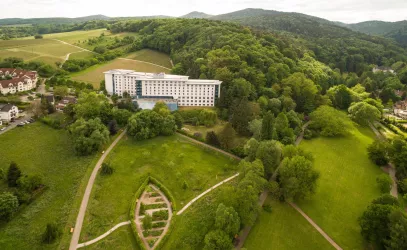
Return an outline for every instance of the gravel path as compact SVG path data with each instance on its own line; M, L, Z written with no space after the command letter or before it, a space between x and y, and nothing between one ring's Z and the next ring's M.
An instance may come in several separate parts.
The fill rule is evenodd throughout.
M126 133L125 129L115 140L109 147L101 157L95 166L90 177L83 197L76 221L75 227L74 230L70 244L69 250L73 250L77 249L78 244L80 235L85 214L88 203L92 189L95 180L99 169L100 169L101 165L107 156L120 140Z
M78 244L77 247L78 248L79 248L90 245L104 238L110 234L118 228L123 226L128 225L132 222L129 221L125 221L127 222L122 222L116 225L112 228L107 231L107 232L92 240L82 243Z

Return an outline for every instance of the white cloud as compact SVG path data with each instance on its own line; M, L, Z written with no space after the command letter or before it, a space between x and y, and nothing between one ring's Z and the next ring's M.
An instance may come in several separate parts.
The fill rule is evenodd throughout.
M74 17L101 14L114 17L117 16L135 16L164 15L179 16L194 11L199 11L211 14L220 14L235 11L246 8L259 8L290 12L298 12L306 14L313 15L331 20L347 22L356 22L375 19L376 20L395 21L407 19L407 0L337 0L333 1L321 0L281 0L277 1L263 0L203 0L175 0L171 1L165 0L117 0L113 1L101 0L2 0L2 9L0 12L0 18L5 18L18 17L22 18L41 17Z

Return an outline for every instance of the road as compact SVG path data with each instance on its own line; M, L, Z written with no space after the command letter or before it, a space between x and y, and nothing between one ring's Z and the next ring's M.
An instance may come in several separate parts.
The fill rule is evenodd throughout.
M77 249L83 222L85 215L90 196L94 182L96 178L98 171L100 168L103 162L112 149L113 149L120 140L126 133L125 129L115 140L109 147L102 155L99 160L95 166L89 179L81 204L78 214L74 230L70 244L69 250L75 250Z
M27 121L33 116L31 115L25 115L24 117L14 121L15 122L10 123L10 125L6 127L7 128L3 131L0 131L0 135L1 135L15 128L19 123ZM30 124L26 125L24 126L30 126L28 125Z

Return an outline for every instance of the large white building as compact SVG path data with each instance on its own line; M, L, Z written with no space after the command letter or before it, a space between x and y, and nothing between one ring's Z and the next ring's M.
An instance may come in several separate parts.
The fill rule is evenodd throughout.
M116 94L121 97L125 91L132 97L138 99L169 99L176 100L179 106L215 106L215 101L220 95L220 89L221 81L217 80L191 80L188 76L172 75L161 73L157 74L153 73L136 72L132 70L115 69L104 72L105 76L105 83L106 91L110 94Z
M4 122L9 122L17 118L19 113L19 111L17 107L15 105L11 104L0 104L0 120L1 122L6 121Z
M35 88L38 78L36 71L30 71L11 68L0 68L0 93L4 95L9 94L13 94L18 92L27 91Z

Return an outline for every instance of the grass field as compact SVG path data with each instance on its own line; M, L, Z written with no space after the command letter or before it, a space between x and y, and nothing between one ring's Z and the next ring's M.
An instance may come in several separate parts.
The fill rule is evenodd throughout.
M144 61L160 65L168 68L172 68L172 67L169 56L167 54L152 50L148 49L142 49L142 50L129 54L126 58Z
M185 140L179 136L175 135L168 137L160 137L144 141L137 141L125 136L110 154L106 162L110 162L115 171L111 176L98 176L94 185L86 214L80 242L85 242L100 235L118 223L128 220L130 204L133 196L148 174L150 174L160 180L173 194L178 208L182 207L194 197L218 182L234 174L237 170L237 162L224 156L219 153L202 148ZM184 181L189 186L185 189L182 188Z
M115 249L130 250L128 249L138 250L140 249L137 243L133 234L133 232L130 225L120 227L107 237L100 241L86 247L81 248L81 249L90 250L98 250Z
M63 233L63 237L70 237L69 230L72 225L67 223L70 213L72 212L74 200L77 195L77 191L86 172L93 163L94 157L82 157L76 156L71 140L67 132L62 130L55 130L38 122L20 128L16 128L0 136L1 147L0 154L0 167L7 169L10 162L15 160L24 174L39 174L43 176L43 182L48 188L45 192L38 197L30 204L20 210L10 222L6 223L0 224L0 249L57 249L60 241L50 245L45 245L41 243L41 236L45 229L47 223L52 222L56 222L61 228ZM0 192L7 189L4 183L0 187Z
M70 59L89 59L93 57L94 57L95 53L94 53L87 51L82 51L80 52L72 53L69 58Z
M98 88L100 83L104 78L103 72L113 69L125 69L134 70L142 72L148 72L155 73L164 72L168 73L170 71L161 67L141 62L134 61L130 60L116 59L104 64L95 65L90 67L83 71L71 74L73 80L82 81L90 83L96 88Z
M247 250L266 249L277 249L281 250L300 249L334 249L329 243L317 230L313 228L311 224L296 211L296 210L286 203L277 202L268 198L265 203L272 206L272 213L268 212L262 211L245 242L244 246Z
M374 133L368 128L354 127L350 132L351 134L345 137L329 138L320 137L309 141L303 140L299 146L312 153L315 158L315 167L320 173L320 177L315 195L308 200L298 203L305 213L313 219L320 227L344 249L363 249L364 245L357 219L363 212L373 199L378 197L380 193L376 183L376 177L383 172L368 159L366 147L375 139Z

